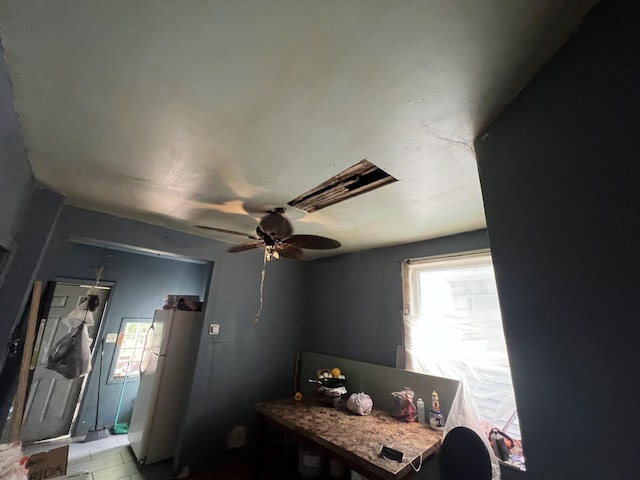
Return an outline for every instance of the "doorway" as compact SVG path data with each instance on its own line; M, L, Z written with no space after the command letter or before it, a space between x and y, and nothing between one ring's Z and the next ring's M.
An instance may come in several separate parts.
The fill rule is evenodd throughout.
M54 291L49 311L39 326L33 360L35 366L27 399L20 438L26 444L69 434L74 418L76 414L87 375L69 380L56 371L45 368L49 353L58 341L72 329L61 321L74 310L86 297L91 285L69 282L57 282ZM92 358L95 356L95 340L98 334L111 289L109 286L100 286L93 292L101 299L98 307L93 313L94 325L88 327L88 332L91 339Z

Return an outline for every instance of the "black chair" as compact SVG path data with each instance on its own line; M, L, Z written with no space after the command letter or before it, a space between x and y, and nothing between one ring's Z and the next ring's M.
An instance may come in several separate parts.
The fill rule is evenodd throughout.
M449 432L446 436L441 447L439 458L440 468L440 476L441 480L491 480L492 472L490 457L485 445L479 436L471 429L464 427L456 427Z

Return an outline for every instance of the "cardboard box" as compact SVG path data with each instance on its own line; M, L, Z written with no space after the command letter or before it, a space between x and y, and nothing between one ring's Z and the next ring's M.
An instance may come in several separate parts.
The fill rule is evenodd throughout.
M41 480L57 478L65 475L67 470L68 452L70 446L66 445L65 446L53 449L46 452L38 453L30 456L27 462L26 466L28 470L28 480Z

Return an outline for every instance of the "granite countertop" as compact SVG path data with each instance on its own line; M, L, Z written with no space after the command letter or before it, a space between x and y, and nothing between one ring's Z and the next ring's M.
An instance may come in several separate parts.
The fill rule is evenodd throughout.
M306 399L300 402L289 399L283 399L256 405L257 411L270 420L305 438L312 440L340 457L366 469L380 478L399 479L413 472L410 462L417 468L420 462L419 456L425 459L439 448L443 433L432 430L426 425L415 422L402 422L392 417L388 411L374 408L370 415L362 416L353 414L346 409L346 402L341 401L335 408L316 399ZM404 452L404 459L400 463L380 457L379 452L383 445Z

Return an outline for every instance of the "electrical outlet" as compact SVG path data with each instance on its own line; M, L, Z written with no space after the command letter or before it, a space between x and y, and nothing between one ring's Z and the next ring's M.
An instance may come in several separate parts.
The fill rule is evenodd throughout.
M115 343L117 340L118 334L116 333L108 333L106 336L105 343Z
M210 324L209 329L209 334L212 335L218 335L220 330L220 325L218 324Z

